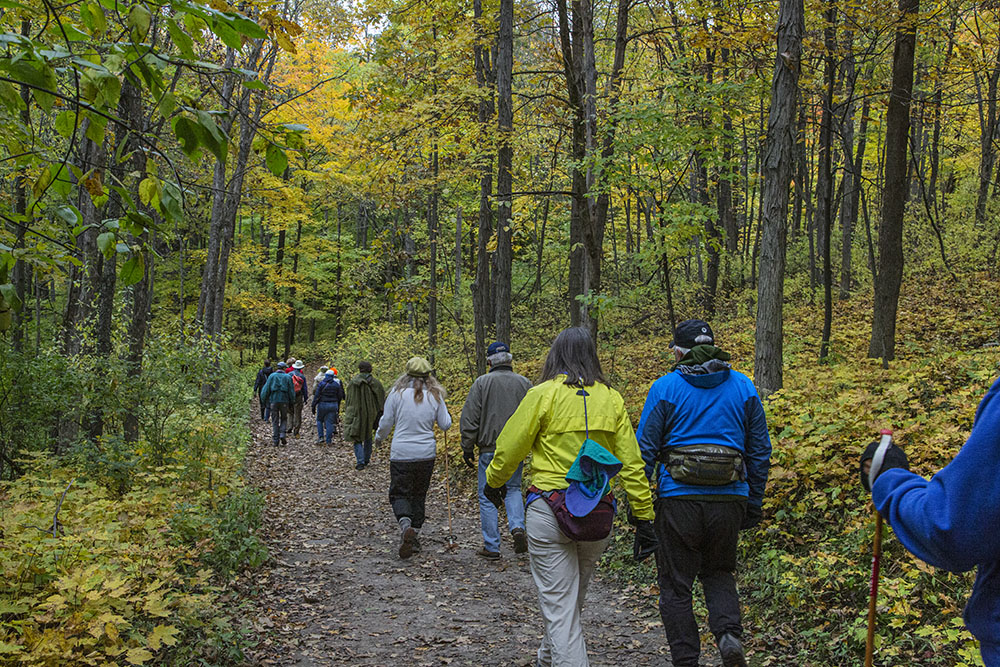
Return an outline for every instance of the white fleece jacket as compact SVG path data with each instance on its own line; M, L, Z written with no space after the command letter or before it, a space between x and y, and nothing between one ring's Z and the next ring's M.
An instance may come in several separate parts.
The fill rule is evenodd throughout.
M390 461L409 461L432 460L436 455L436 442L433 429L435 421L442 430L446 430L452 425L452 420L444 401L437 401L431 393L425 390L420 404L414 401L412 388L406 388L401 392L393 391L387 396L375 438L384 442L395 427L392 439L390 454Z

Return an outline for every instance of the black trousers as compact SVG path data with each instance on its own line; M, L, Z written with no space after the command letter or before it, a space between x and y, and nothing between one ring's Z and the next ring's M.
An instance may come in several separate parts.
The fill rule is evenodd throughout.
M425 501L435 461L433 459L420 461L390 461L390 476L389 499L397 521L403 517L410 517L412 528L421 529L425 519Z
M656 502L655 528L660 546L656 554L660 594L659 609L675 667L697 667L699 663L700 637L692 605L692 587L696 577L701 580L708 610L710 629L717 639L727 633L742 638L740 609L734 574L736 563L739 528L745 513L745 501L710 501L663 498Z

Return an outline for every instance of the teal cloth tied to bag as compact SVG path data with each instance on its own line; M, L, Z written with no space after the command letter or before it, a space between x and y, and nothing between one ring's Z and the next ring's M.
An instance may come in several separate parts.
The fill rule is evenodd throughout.
M609 480L620 472L623 463L601 445L588 437L584 442L574 462L564 478L570 483L565 493L565 504L570 513L578 517L585 516L591 512L609 490Z

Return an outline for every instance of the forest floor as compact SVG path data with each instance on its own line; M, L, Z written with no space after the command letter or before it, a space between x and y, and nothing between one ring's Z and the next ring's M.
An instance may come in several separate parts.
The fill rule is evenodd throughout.
M404 561L397 558L398 532L388 501L388 447L375 452L369 468L356 472L352 446L337 437L331 446L317 445L314 420L306 410L300 438L289 438L287 447L271 447L270 427L253 414L254 443L249 453L249 480L267 496L262 535L270 548L270 561L247 583L257 592L251 619L258 641L248 658L260 665L531 665L543 631L527 556L515 556L509 535L504 534L501 561L491 562L475 555L481 544L477 502L468 484L461 493L452 485L452 523L457 549L448 549L448 525L443 457L439 457L427 503L428 518L421 535L423 551ZM598 572L591 584L584 611L584 630L592 665L671 665L654 598L647 592L625 590ZM715 660L715 647L706 647L702 657Z

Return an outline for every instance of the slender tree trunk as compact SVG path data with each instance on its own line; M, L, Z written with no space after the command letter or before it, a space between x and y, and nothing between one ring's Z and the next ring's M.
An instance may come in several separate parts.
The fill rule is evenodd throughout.
M853 159L851 180L852 186L850 192L845 195L847 204L844 208L844 214L841 218L843 227L841 269L840 298L845 299L849 297L852 286L852 257L853 235L858 220L860 199L863 186L863 172L867 141L867 132L870 109L870 99L866 96L862 105L861 117L858 134L857 147ZM849 139L845 134L845 142Z
M885 179L879 240L878 272L875 288L872 334L868 353L869 357L881 357L884 363L894 359L896 315L903 268L902 228L906 201L909 189L906 181L908 140L910 121L909 108L912 94L914 57L916 42L916 19L919 9L919 0L899 0L899 24L896 31L893 59L892 82L886 120Z
M977 225L981 227L986 223L989 188L992 181L992 175L996 153L994 145L997 135L998 124L997 111L997 101L998 81L1000 81L1000 48L998 48L996 64L987 77L987 92L984 100L983 95L979 95L979 107L981 129L980 142L981 153L979 168L979 185L975 212ZM975 75L977 90L981 90L980 76L977 71Z
M16 296L19 303L17 308L12 308L12 325L11 340L13 349L21 353L26 327L26 289L31 280L31 268L24 259L17 258L13 267L12 276ZM14 210L17 222L14 250L23 250L25 245L26 231L30 225L27 216L27 181L24 169L17 169L14 186L15 193ZM23 107L20 112L21 121L25 127L31 127L30 104L30 89L24 85L19 88ZM24 19L21 24L21 35L27 38L30 34L30 20Z
M499 28L496 67L498 122L497 199L497 245L494 283L496 287L495 316L497 340L509 343L511 335L511 302L512 238L512 157L513 111L512 100L513 44L513 24L514 0L499 0Z
M284 251L286 236L286 230L282 228L278 233L275 263L278 276L280 277L283 271L283 265ZM268 357L272 359L277 359L278 327L278 321L276 316L269 328L268 351ZM280 301L280 292L279 288L275 287L274 297L276 301ZM288 355L287 350L283 358L287 358Z
M490 287L488 243L492 234L492 166L488 151L482 151L479 157L480 187L478 222L478 242L475 280L472 285L475 329L476 364L477 374L486 373L485 351L490 308ZM476 78L481 97L478 104L477 115L481 136L488 136L488 126L494 112L493 84L495 77L491 55L482 26L482 9L481 0L474 0L474 16L477 38L474 49Z
M935 90L933 98L934 117L930 155L930 171L928 191L928 196L935 210L937 210L937 190L939 175L939 157L942 109L944 78L950 70L950 64L955 42L955 34L959 12L952 12L947 38L948 42L943 66L939 68L935 82Z
M836 84L836 66L835 59L837 10L833 0L826 0L824 31L824 76L826 85L821 118L817 213L823 264L824 316L820 353L820 360L828 357L832 330L832 276L831 243L833 220L833 184L832 159L833 143L832 139L834 110L833 105L834 92Z
M804 19L803 0L781 0L777 28L777 52L772 83L767 137L762 165L764 187L762 199L763 218L761 242L755 341L755 383L761 394L766 395L783 388L782 356L783 352L783 307L787 209L796 138L796 111Z

